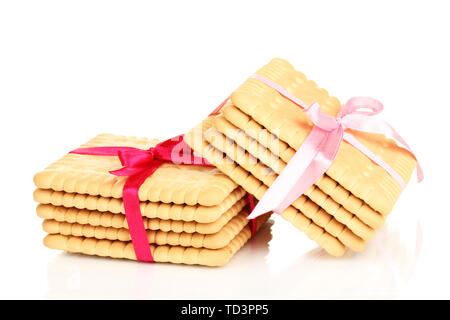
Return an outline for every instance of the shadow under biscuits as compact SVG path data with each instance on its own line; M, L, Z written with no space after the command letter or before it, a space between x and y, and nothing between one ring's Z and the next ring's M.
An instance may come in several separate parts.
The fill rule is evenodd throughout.
M411 238L406 241L398 229L390 230L388 226L382 227L371 243L367 247L365 251L355 254L348 251L343 257L335 258L330 256L320 248L313 249L298 257L295 262L270 279L278 286L272 285L275 290L282 290L275 293L289 299L314 298L334 299L345 298L355 299L362 298L398 298L400 293L407 285L416 267L421 251L423 240L422 229L420 222L416 222L415 229L412 233Z
M374 298L386 297L397 298L399 292L405 288L416 267L422 244L422 230L419 222L412 223L410 238L405 239L404 229L383 227L364 252L356 254L349 253L340 258L334 258L299 233L297 245L307 250L296 250L295 243L290 242L289 234L281 225L295 228L281 218L268 221L258 232L231 260L225 267L216 268L158 263L154 264L123 260L117 260L71 253L61 253L48 264L48 290L47 298L107 298L194 299L207 297L212 299L245 298L261 299L294 298ZM273 254L283 265L276 265ZM279 237L283 231L287 237ZM291 234L297 238L297 233Z
M47 298L70 298L74 299L83 298L110 298L114 299L127 298L165 299L225 298L234 298L238 293L242 297L249 297L256 288L266 282L262 281L267 273L267 267L264 261L269 249L268 244L272 237L271 228L273 223L270 219L258 231L232 258L228 264L222 267L214 268L202 266L179 265L167 263L146 263L123 259L119 260L81 254L64 252L56 256L48 265L48 287Z

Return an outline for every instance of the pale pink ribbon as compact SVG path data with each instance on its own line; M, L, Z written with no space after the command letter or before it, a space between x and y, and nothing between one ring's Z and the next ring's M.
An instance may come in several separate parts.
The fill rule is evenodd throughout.
M253 219L270 211L281 213L306 191L326 172L333 162L344 139L385 170L399 183L402 189L405 187L405 182L397 172L384 161L361 143L351 134L344 130L351 129L364 132L382 134L393 139L401 146L413 154L406 142L390 125L383 121L373 117L383 110L383 105L377 100L366 97L356 97L349 100L342 108L338 116L334 117L326 114L321 111L319 104L315 102L309 106L305 105L301 100L277 84L259 75L255 74L251 76L274 89L283 96L302 108L314 125L311 131L293 157L267 191L247 219ZM423 171L418 162L417 167L417 178L419 182L423 180Z

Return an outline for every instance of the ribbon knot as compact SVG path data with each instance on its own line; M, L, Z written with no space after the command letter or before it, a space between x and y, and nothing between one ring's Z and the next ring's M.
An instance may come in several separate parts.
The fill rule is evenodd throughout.
M148 169L152 164L155 160L154 147L147 150L139 149L126 149L117 151L117 155L123 167L116 170L108 171L112 174L119 176L130 176L138 174L144 170Z
M329 132L334 131L340 128L343 132L347 129L359 129L361 121L372 121L370 117L375 116L383 110L383 105L378 100L367 97L354 97L342 106L340 113L335 117L329 115L322 112L319 105L316 101L304 110L315 126Z
M308 116L315 126L325 131L330 132L334 131L342 127L342 117L334 117L326 114L321 111L320 106L317 102L313 102L305 111Z

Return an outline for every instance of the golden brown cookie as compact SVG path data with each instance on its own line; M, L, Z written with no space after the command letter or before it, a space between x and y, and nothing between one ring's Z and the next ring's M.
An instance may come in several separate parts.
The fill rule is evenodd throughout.
M207 206L216 206L223 202L237 186L232 180L227 177L216 168L193 165L178 165L165 163L154 172L142 185L139 190L139 197L141 201L145 201ZM122 190L127 177L114 176L108 172L122 167L118 157L71 154L66 154L59 160L35 175L34 180L36 186L41 189L48 189L70 193L86 194L108 198L122 198ZM155 145L158 141L131 137L126 137L109 134L101 134L80 147L125 146L147 149Z
M219 249L212 249L165 245L150 245L153 257L155 262L163 262L187 264L193 264L209 266L224 266L231 258L248 240L251 236L251 229L248 223L230 242L227 246ZM50 234L45 237L44 244L49 248L90 255L94 255L106 257L131 259L136 260L132 243L125 241L90 238L78 236L70 236L58 234ZM259 229L269 217L267 214L257 219L257 228Z
M75 223L83 225L99 226L104 227L123 228L128 229L127 221L124 214L117 214L110 212L102 212L95 210L79 209L71 207L58 206L49 204L38 204L37 211L38 216L44 219L53 220L60 222ZM159 230L167 232L171 231L181 233L179 232L210 234L216 233L220 230L246 206L248 202L246 196L237 202L229 209L224 213L215 221L208 223L201 223L194 221L172 220L167 220L156 218L151 218L143 217L143 222L145 229L152 230Z
M246 218L249 213L248 210L244 210L234 217L217 232L212 234L204 234L196 232L192 233L155 230L147 230L147 235L149 243L160 245L167 245L190 247L216 249L224 247L247 225L248 221ZM97 226L85 224L62 222L46 218L43 222L43 227L44 231L50 234L59 234L71 236L81 236L90 238L114 240L127 241L131 241L131 237L128 228L121 228Z
M201 223L211 223L217 221L220 217L240 200L247 197L245 191L239 187L232 191L224 201L215 206L202 206L198 205L192 206L182 204L164 203L160 202L158 203L146 201L142 201L140 205L142 216L149 218L157 218L163 220L195 221ZM34 200L42 204L51 204L56 206L73 207L80 209L84 209L123 214L125 213L122 199L101 197L84 194L69 193L61 191L54 191L50 189L37 189L34 193Z

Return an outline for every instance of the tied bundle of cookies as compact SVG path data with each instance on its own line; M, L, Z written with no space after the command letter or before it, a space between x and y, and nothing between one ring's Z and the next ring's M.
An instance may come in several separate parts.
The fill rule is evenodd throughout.
M147 261L218 266L225 265L267 219L268 214L253 220L246 219L252 208L252 197L228 177L203 159L194 155L181 136L159 143L153 140L102 134L70 153L35 175L34 181L37 188L33 196L38 203L37 213L43 220L43 229L48 233L43 243L50 248L91 255Z
M183 138L190 146L260 201L250 217L256 217L271 209L290 222L329 253L335 256L342 256L348 248L354 251L361 251L385 222L402 190L408 182L416 166L420 181L422 173L416 159L405 142L392 127L372 116L382 111L382 105L376 100L368 98L354 98L342 106L338 99L330 95L282 59L274 59L246 81L218 108L216 114L210 116Z

